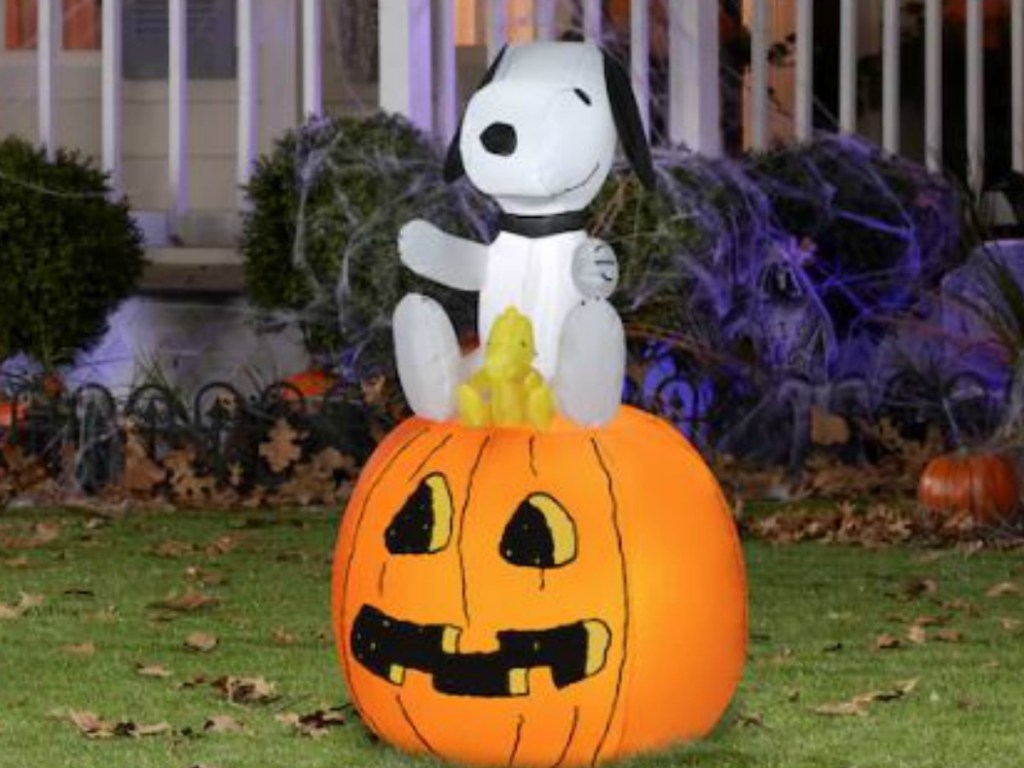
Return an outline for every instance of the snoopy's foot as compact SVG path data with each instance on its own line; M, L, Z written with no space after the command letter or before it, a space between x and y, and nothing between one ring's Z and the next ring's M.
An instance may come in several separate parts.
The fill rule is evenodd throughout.
M479 392L468 384L461 384L457 390L457 399L459 419L465 426L479 428L487 425L490 421L488 406Z
M571 420L583 426L591 427L604 425L612 420L620 407L626 359L625 336L621 321L613 307L604 300L586 301L571 311L564 324L560 341L558 366L555 378L555 390L560 410Z
M419 294L408 294L398 303L393 316L394 340L398 377L407 401L413 412L422 417L440 421L450 419L455 413L455 391L459 381L460 368L460 352L454 330L442 307L434 300Z

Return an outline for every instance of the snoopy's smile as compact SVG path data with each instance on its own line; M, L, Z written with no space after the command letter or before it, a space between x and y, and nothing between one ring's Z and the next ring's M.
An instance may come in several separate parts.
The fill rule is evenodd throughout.
M528 672L543 666L549 669L555 686L560 689L590 677L605 667L612 632L602 620L590 619L544 630L505 630L497 632L498 650L488 653L463 653L459 651L460 630L456 626L441 624L419 624L394 618L372 606L364 605L354 621L350 640L353 656L367 670L397 686L404 684L406 670L411 669L430 674L435 691L451 695L485 697L505 697L529 694Z
M562 195L580 188L586 185L600 169L600 164L598 161L584 179L578 183L565 188L556 193L556 195Z

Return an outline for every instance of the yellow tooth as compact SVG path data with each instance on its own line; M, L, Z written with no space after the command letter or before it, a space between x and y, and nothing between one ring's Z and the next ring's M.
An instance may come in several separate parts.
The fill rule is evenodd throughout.
M461 632L458 628L449 625L444 628L442 639L442 651L447 654L456 654L458 651L458 645Z
M604 623L598 620L588 620L584 622L584 627L587 634L587 654L585 672L587 676L592 675L604 667L611 638L610 631Z
M509 671L509 691L510 695L526 695L529 693L528 672L527 668L515 668Z
M403 666L396 664L392 664L389 669L388 676L389 680L396 685L401 685L404 683L405 673L405 669Z

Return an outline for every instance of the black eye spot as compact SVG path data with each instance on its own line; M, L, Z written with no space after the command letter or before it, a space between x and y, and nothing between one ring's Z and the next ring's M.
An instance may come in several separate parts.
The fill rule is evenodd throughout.
M574 92L581 101L589 107L592 103L590 96L583 90L579 88L574 88Z
M574 560L577 550L575 527L572 520L558 501L546 494L538 493L530 496L520 503L506 527L500 543L500 551L503 558L512 565L544 569L562 566Z
M439 551L447 545L451 535L453 512L451 495L445 478L439 474L432 474L423 480L405 502L388 527L385 533L385 544L390 554L401 555L427 554Z

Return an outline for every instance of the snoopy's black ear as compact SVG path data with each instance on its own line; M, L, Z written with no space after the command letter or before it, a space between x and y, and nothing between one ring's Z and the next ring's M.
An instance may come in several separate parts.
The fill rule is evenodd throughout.
M463 176L465 172L460 149L462 123L461 120L448 148L443 174L445 182L452 182ZM485 74L478 86L477 90L481 89L492 81L503 58L507 49L505 44L499 52Z
M627 158L640 181L647 189L653 189L656 183L647 138L627 72L615 59L603 50L603 56L606 87L617 132Z

